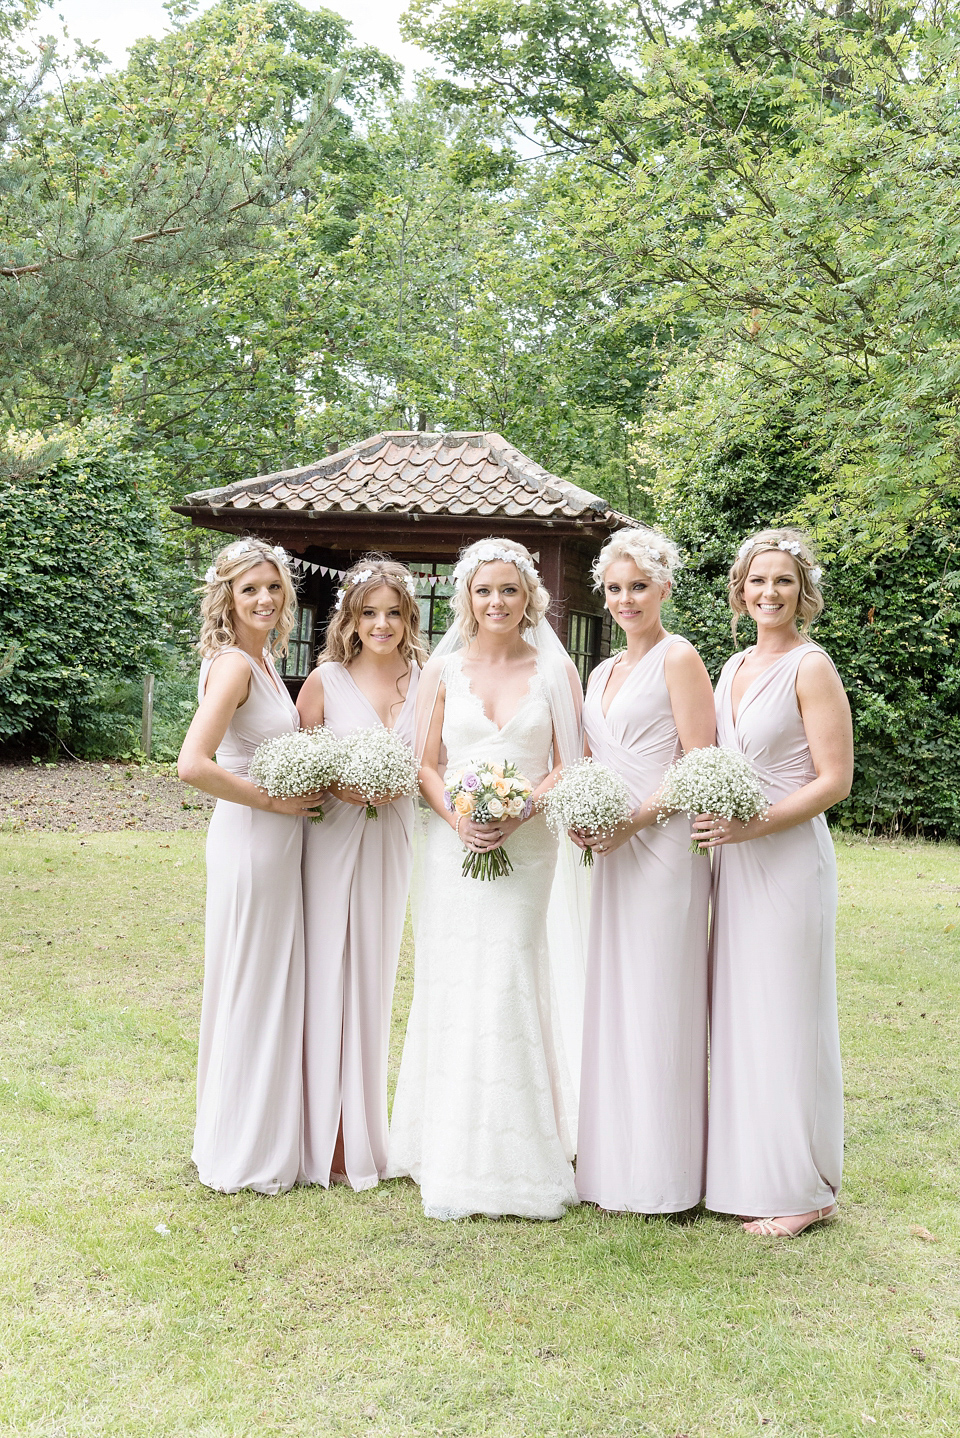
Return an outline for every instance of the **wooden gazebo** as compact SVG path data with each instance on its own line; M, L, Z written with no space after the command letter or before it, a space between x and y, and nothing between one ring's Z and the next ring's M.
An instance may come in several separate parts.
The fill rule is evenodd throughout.
M537 555L540 572L553 598L550 619L584 676L608 649L609 633L598 596L592 590L589 569L604 540L617 528L635 523L600 497L546 471L495 433L385 432L304 466L189 495L175 509L197 525L234 534L252 534L283 545L301 563L301 612L286 671L291 682L309 671L316 635L332 604L339 575L362 554L375 549L402 560L419 576L424 626L433 637L445 626L449 571L463 545L492 534L518 539Z

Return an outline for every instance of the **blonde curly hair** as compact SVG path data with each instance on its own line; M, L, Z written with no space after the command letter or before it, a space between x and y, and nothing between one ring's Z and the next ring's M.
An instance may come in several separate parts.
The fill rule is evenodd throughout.
M594 586L597 590L603 590L606 571L610 564L627 559L632 561L642 574L663 588L669 584L682 561L678 547L662 533L645 526L618 529L606 541L592 567Z
M749 536L741 545L729 572L728 593L730 607L733 612L731 627L735 640L739 619L748 613L744 597L744 587L752 562L759 553L778 550L789 556L795 563L799 581L799 594L796 613L800 632L808 636L812 624L823 610L824 600L819 586L822 575L809 540L801 531L790 528L769 528Z
M237 647L237 638L234 626L234 602L233 585L247 572L265 562L273 565L279 576L283 591L282 607L268 644L272 656L286 655L289 635L295 620L297 602L295 585L288 566L286 554L279 546L275 547L258 538L246 537L227 545L216 556L205 577L200 606L202 625L197 647L202 657L211 658L225 648Z
M408 666L415 662L422 667L428 657L420 632L421 619L419 606L416 598L414 577L405 566L381 554L374 553L363 556L348 570L342 581L337 605L328 622L324 647L316 663L336 662L346 666L361 653L362 645L359 634L359 622L369 595L384 584L392 588L397 595L404 633L397 650Z
M539 577L531 554L521 543L507 539L493 537L475 542L461 551L454 572L455 588L452 605L455 623L465 644L469 644L477 634L479 626L472 610L471 587L476 572L485 564L498 561L516 564L520 585L525 595L526 601L521 626L521 633L537 625L547 612L550 604L550 596Z

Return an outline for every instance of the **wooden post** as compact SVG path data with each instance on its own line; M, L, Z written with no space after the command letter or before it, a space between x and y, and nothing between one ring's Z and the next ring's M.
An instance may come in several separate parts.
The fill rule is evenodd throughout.
M566 646L567 640L567 618L565 597L564 568L562 543L559 539L543 537L539 542L539 560L538 569L544 584L551 596L551 604L547 616L548 621Z
M141 749L145 756L149 759L151 755L155 675L151 674L145 674L143 684L142 721L141 730Z

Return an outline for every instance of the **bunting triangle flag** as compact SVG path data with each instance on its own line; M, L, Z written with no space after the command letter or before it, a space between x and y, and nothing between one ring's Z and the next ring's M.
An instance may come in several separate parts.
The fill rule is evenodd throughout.
M328 567L324 565L318 566L320 574L325 577L328 571Z

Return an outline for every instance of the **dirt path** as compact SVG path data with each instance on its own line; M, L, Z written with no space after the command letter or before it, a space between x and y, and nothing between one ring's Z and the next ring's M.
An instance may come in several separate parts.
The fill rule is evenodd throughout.
M123 830L164 831L206 828L214 800L185 785L161 766L114 763L65 762L53 765L0 764L0 831L44 831L105 832Z

